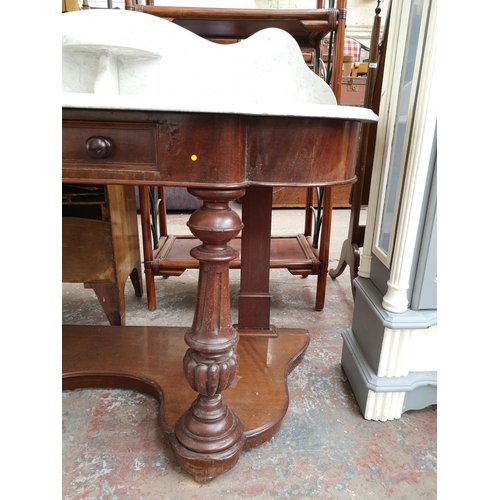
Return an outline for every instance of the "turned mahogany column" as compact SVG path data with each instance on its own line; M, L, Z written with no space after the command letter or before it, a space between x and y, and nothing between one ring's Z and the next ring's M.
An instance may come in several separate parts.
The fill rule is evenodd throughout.
M171 444L180 466L200 482L205 482L232 468L236 463L245 443L242 425L238 417L227 406L221 395L232 383L238 369L238 356L235 349L238 342L238 331L231 325L229 282L229 262L237 257L237 252L227 244L244 228L238 215L227 204L245 195L245 189L224 190L208 189L188 189L189 193L203 201L203 206L190 216L188 225L194 236L203 242L191 250L191 255L199 261L199 277L196 307L192 327L185 333L185 341L189 347L183 359L184 374L189 384L199 395L177 423Z

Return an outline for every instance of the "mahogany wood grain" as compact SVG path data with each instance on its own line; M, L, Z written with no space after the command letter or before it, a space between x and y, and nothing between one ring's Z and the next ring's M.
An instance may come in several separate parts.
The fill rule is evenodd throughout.
M318 270L314 267L320 264L313 262L318 260L318 251L312 248L305 235L300 234L295 236L276 236L271 239L270 249L265 252L270 254L269 261L269 268L273 269L282 268L288 269L291 274L306 276ZM151 264L155 275L164 277L179 276L187 269L198 269L198 262L190 254L191 249L200 244L200 240L188 235L170 235L160 241L160 247L158 255ZM230 269L240 269L242 264L241 250L244 238L238 237L231 241L231 245L239 254L230 264ZM250 238L250 246L254 241L253 253L259 255L257 247L262 244Z
M258 329L265 332L272 328L270 324L270 311L271 295L269 291L269 274L271 255L272 191L272 187L250 186L242 200L242 220L244 224L244 236L241 240L241 261L246 263L241 267L240 284L240 290L238 296L238 329ZM282 254L278 256L285 259L287 256Z
M355 171L359 130L359 123L347 121L334 121L318 118L300 118L300 131L296 127L297 123L287 117L272 117L252 116L247 118L247 179L254 184L265 185L283 185L283 179L287 179L286 185L318 186L334 184L351 184L356 180ZM286 152L286 162L282 158L283 152Z
M226 403L222 394L233 382L239 365L239 356L236 349L240 335L231 323L229 281L229 262L237 256L237 252L227 244L244 228L239 216L228 204L244 195L244 189L219 189L189 188L188 192L203 201L203 206L192 214L187 224L191 231L202 243L191 250L191 255L199 261L199 277L196 302L192 327L187 330L184 339L188 347L183 360L184 374L191 388L199 394L177 421L171 443L178 462L182 468L191 474L199 481L206 481L232 468L238 460L245 443L242 424L239 418Z
M194 185L207 184L215 185L241 183L244 179L243 143L245 130L243 117L235 115L163 113L149 113L145 114L114 111L96 112L94 120L82 120L86 113L67 109L68 114L77 120L64 120L62 134L63 139L64 177L80 183L88 183L95 179L105 179L110 183L117 181L131 183L140 170L142 179L150 184ZM106 137L113 145L113 152L104 159L90 157L85 148L88 137ZM196 155L196 160L191 159Z
M300 46L304 48L313 48L319 56L319 43L328 33L335 30L338 24L338 9L240 9L189 7L175 7L148 5L138 5L135 0L126 0L126 9L143 12L166 19L205 38L212 40L238 40L246 38L260 30L272 27L283 29L292 35Z
M261 284L269 279L269 267L264 270L264 260L250 248L258 242L270 238L270 217L272 205L264 194L264 187L289 186L350 185L356 180L355 171L360 123L353 121L338 122L319 118L298 118L245 116L155 112L145 113L130 111L96 111L90 115L87 110L65 109L63 113L63 177L76 182L135 183L136 179L160 187L166 185L234 187L253 185L245 203L264 217L260 223L253 215L247 221L248 248L245 258L251 262L252 279L259 275ZM320 252L301 267L302 275L314 274L318 277L315 309L322 310L325 301L330 232L331 211L334 189L329 187L324 198L323 227L321 234ZM270 300L268 286L263 284L259 289L245 279L241 294L242 304L238 322L241 328L269 328ZM149 310L156 310L154 276L160 268L161 251L153 252L151 238L148 234L149 222L148 197L146 187L142 185L140 192L145 271ZM84 149L89 137L106 137L113 147L107 158L94 158ZM294 262L287 263L287 253L279 257L285 268L294 270ZM303 235L311 236L310 223ZM273 266L277 267L278 260L274 259ZM250 317L256 322L250 326ZM300 234L295 241L300 242Z
M132 389L153 396L160 402L159 421L169 440L180 416L188 409L197 393L189 387L179 390L186 385L181 363L186 349L184 341L186 328L174 327L127 327L62 325L63 373L63 390L91 387ZM237 349L240 360L236 376L231 385L224 393L224 398L243 423L246 449L254 447L268 440L278 431L289 404L287 385L287 376L300 361L309 343L309 336L305 329L279 329L277 336L258 336L241 334Z
M261 224L259 217L259 193L265 194L262 210L270 211L273 185L319 185L347 184L354 182L354 162L358 122L320 119L294 118L295 127L276 117L268 117L275 127L254 116L151 112L63 109L63 183L139 185L143 196L148 185L182 185L203 202L203 206L191 215L188 225L193 235L201 244L190 250L191 256L199 262L199 282L192 327L185 332L184 340L188 347L183 359L184 380L177 380L173 393L186 393L186 381L194 392L189 394L190 404L183 407L170 436L170 442L180 466L200 481L205 481L233 467L244 447L267 440L277 429L285 413L288 399L283 379L307 346L305 330L299 330L300 345L290 341L290 335L284 333L285 343L290 342L292 351L279 344L288 357L280 369L280 392L285 394L274 417L259 425L257 431L248 430L226 395L235 384L242 400L254 400L238 376L243 355L254 364L251 377L263 370L269 378L267 352L247 352L238 345L238 332L231 323L228 273L230 264L239 254L229 243L244 229L239 216L229 207L229 202L242 198L246 189L255 194L253 211L242 207L249 232L241 236L250 240L242 244L242 257L253 265L245 282L249 293L269 282L269 253L263 259L257 250L269 252L269 219ZM79 371L87 383L100 384L109 377L158 394L157 383L141 376L142 367L132 376L122 371L110 374L92 363L97 348L90 340L91 328L83 328L81 345L71 344L65 352L64 357L83 361ZM144 165L132 152L127 164L125 151L134 151L133 144L143 139L130 133L136 128L139 132L146 130L152 139L147 146L153 149ZM112 345L102 363L115 360L122 370L127 365L126 356L117 346L127 341L120 337L115 344L101 334L102 342ZM104 134L112 146L103 158L84 149L88 138ZM150 360L149 339L144 337L139 344L126 348L130 356L142 352ZM166 354L156 347L163 362L160 371L169 375L179 370L165 360ZM260 332L259 341L266 342L280 337L280 333L268 327L267 336ZM307 156L299 158L300 149L306 147L313 152L316 169ZM335 145L335 152L330 156L324 142ZM66 368L66 377L71 377L72 368ZM284 139L274 128L287 134ZM299 274L308 270L295 269ZM259 410L257 403L251 411ZM265 399L274 400L268 393Z
M229 188L251 184L278 186L313 186L337 184L350 184L355 181L356 147L360 123L355 121L334 121L321 118L294 117L294 121L284 117L264 117L238 115L155 112L143 114L131 111L95 111L93 120L86 120L88 111L65 108L63 112L63 177L67 182L94 183L98 180L106 184L133 184L138 180L153 185L179 185L191 187L225 186ZM114 144L113 154L104 159L93 158L85 152L85 143L89 137L103 134ZM144 129L151 140L143 140ZM142 150L148 152L142 160ZM283 152L287 156L283 162Z

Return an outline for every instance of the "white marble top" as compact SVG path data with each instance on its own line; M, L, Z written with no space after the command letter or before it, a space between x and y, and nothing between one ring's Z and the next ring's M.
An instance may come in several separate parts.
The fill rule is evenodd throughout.
M329 86L309 69L304 61L299 47L291 35L282 30L273 28L265 29L236 44L219 44L206 40L191 32L164 19L143 13L115 9L109 10L87 10L62 14L62 106L70 108L119 109L154 111L221 113L260 115L322 117L370 121L377 121L377 116L370 110L357 107L337 105L335 97Z

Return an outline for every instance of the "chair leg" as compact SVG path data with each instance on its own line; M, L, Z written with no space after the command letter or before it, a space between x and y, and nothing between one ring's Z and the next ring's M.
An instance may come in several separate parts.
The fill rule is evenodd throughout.
M163 186L157 186L157 196L160 201L158 206L159 224L159 236L164 237L168 236L167 226L166 207L166 188Z
M143 295L143 286L141 276L141 263L140 260L134 268L129 276L131 280L134 290L136 298L137 297L141 298Z
M326 294L326 285L328 273L329 255L330 239L331 233L334 189L333 186L328 186L324 188L321 232L318 253L320 263L320 267L317 280L317 285L315 309L320 312L324 307Z
M150 218L149 195L149 186L139 186L140 213L143 242L143 249L145 273L146 288L148 308L151 311L156 310L156 298L154 278L151 267L153 259L153 246L152 237L150 229Z
M313 214L312 207L314 199L314 188L308 187L306 190L305 216L304 233L305 236L311 236L313 231L312 232L313 223L312 225L313 218Z
M116 283L90 283L91 288L93 289L109 322L113 326L125 326L125 305L124 290Z

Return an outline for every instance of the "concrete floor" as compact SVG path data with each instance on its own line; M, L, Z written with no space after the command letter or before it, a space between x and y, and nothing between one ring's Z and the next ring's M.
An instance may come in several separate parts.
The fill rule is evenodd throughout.
M383 499L400 500L437 499L437 410L435 406L405 413L398 420L383 422L368 421L363 418L340 364L342 345L341 332L351 325L353 308L348 269L336 281L328 279L325 309L320 312L314 310L316 278L294 277L285 270L272 270L270 288L272 295L271 322L278 327L292 326L309 328L311 342L302 362L288 377L290 404L281 428L274 438L257 448L244 452L234 469L203 486L181 471L163 437L157 418L158 404L152 397L126 390L87 389L62 392L62 486L64 499L114 499L125 500L148 499L228 499L233 498L276 499L299 499L318 498L346 500ZM153 312L147 310L146 297L136 298L131 284L127 283L126 325L190 326L196 291L197 271L186 271L180 278L156 279L158 309ZM108 324L93 292L78 284L62 284L62 324ZM303 211L298 209L273 210L273 234L294 234L303 230ZM342 243L347 234L349 210L334 210L329 268L336 267ZM188 234L185 214L169 215L169 230L175 234ZM236 319L236 295L238 291L238 271L231 270L232 311Z

